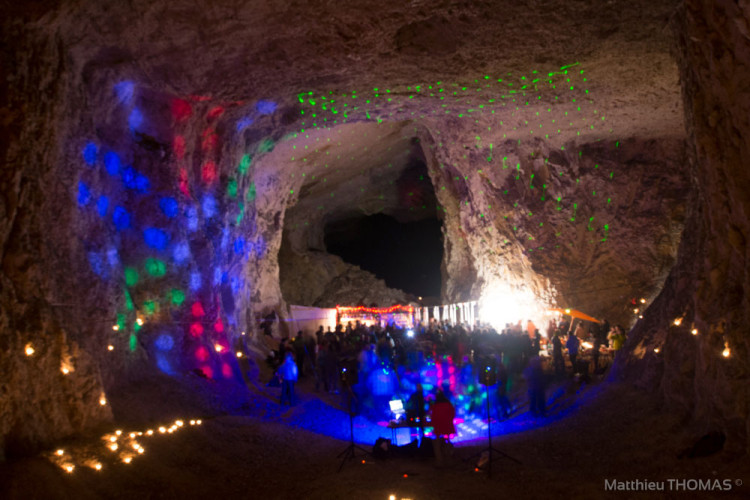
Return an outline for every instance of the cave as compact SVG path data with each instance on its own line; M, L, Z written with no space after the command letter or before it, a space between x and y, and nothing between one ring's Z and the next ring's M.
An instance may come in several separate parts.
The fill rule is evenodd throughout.
M418 221L403 223L392 217L380 214L330 223L325 228L326 249L332 253L351 263L382 277L389 287L403 290L414 296L440 297L440 265L442 254L440 223L436 216Z
M500 484L519 496L563 495L599 499L612 489L632 491L662 485L679 495L697 480L702 488L741 496L750 442L747 264L750 136L750 3L726 0L463 2L378 2L354 1L342 7L329 2L102 2L61 0L6 5L1 31L0 150L3 160L0 214L0 494L3 498L267 496L273 498L491 498ZM377 465L371 456L339 466L337 455L351 438L366 448L392 431L358 414L351 434L347 409L309 373L298 384L299 405L280 407L269 355L299 330L311 337L320 311L340 315L337 306L401 309L426 320L455 305L488 330L531 319L542 331L551 309L574 309L622 326L627 335L605 372L556 379L547 391L549 414L540 419L526 412L525 381L512 381L514 405L523 411L492 425L492 441L506 453L486 482L483 469L401 458ZM480 404L460 428L453 460L483 451L486 428ZM406 261L388 261L381 252L415 245ZM461 367L436 363L429 376Z

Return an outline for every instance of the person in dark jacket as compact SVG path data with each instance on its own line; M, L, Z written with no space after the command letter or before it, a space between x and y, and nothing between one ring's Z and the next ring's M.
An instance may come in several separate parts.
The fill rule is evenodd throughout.
M546 411L545 404L545 382L541 359L538 355L530 360L528 365L524 372L524 375L527 381L528 389L530 412L533 416L543 417Z

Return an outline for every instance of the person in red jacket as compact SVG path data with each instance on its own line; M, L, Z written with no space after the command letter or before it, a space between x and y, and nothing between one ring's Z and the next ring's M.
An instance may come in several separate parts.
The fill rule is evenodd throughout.
M443 465L445 456L448 452L451 446L449 442L450 436L456 434L456 430L453 421L455 417L455 408L441 390L438 390L435 401L430 411L431 422L435 438L433 444L438 467Z

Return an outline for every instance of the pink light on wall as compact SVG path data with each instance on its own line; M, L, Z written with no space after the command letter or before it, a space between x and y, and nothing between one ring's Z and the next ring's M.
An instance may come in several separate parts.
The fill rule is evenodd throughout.
M209 354L208 349L204 346L199 346L196 350L195 352L195 356L198 361L205 363L209 358Z
M216 119L224 113L225 109L223 106L216 106L212 108L211 108L208 113L207 115L207 119L212 120Z
M187 169L183 168L179 170L179 189L186 197L190 197L190 193L189 189Z
M216 162L209 160L203 164L201 171L201 176L204 183L208 185L212 184L216 179L217 175L217 171Z
M191 307L191 312L194 317L201 317L205 315L205 312L201 302L194 302Z
M174 137L173 143L173 147L175 155L178 160L182 160L185 155L186 143L184 138L181 134Z
M200 337L204 332L204 327L199 323L192 323L190 327L190 332L193 337Z
M192 112L192 107L189 102L182 99L174 98L171 102L171 110L173 117L176 122L182 122L186 120L191 116Z

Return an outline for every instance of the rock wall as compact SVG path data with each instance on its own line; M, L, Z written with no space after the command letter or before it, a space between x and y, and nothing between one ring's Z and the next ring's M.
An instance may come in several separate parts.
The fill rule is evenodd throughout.
M695 190L685 233L676 264L661 294L632 332L628 344L633 354L622 360L623 373L647 388L657 387L671 405L682 410L707 430L721 430L727 434L727 447L734 452L747 452L750 429L750 370L748 346L748 246L750 200L746 160L750 154L748 110L750 106L750 32L750 3L725 1L707 2L689 0L675 13L674 26L677 40L675 51L679 62L690 149L690 177Z
M177 374L191 371L230 383L239 376L234 352L272 311L283 319L287 309L279 282L279 254L285 225L293 235L294 250L320 249L321 231L299 231L297 224L324 228L325 213L374 212L412 192L386 189L389 168L417 151L422 156L444 225L444 301L479 299L515 320L560 302L624 322L634 319L626 301L655 294L679 244L683 250L682 262L648 316L682 314L685 297L700 331L712 332L695 352L701 360L726 340L737 357L695 365L695 399L700 412L746 422L746 402L709 403L708 395L726 381L733 391L745 378L741 362L744 294L744 178L739 165L748 148L742 137L744 87L713 82L744 82L745 52L747 16L726 2L699 17L696 2L678 16L682 72L694 171L684 170L684 136L675 65L667 52L667 35L661 28L672 10L672 1L638 1L627 6L580 0L550 9L546 2L454 3L378 2L379 18L370 24L372 5L358 1L343 9L331 2L138 2L53 2L13 7L3 21L2 66L13 70L3 85L0 313L3 385L0 406L0 449L25 451L112 417L100 395L153 370ZM642 356L649 369L632 370L673 395L690 384L690 367L665 357ZM322 258L341 278L320 294L338 302L337 292L359 288L371 278ZM688 225L697 230L680 239L689 174L699 203ZM632 341L637 354L665 335L663 321ZM385 301L391 292L384 290L358 300ZM40 404L23 406L28 393ZM435 52L424 40L441 40Z

